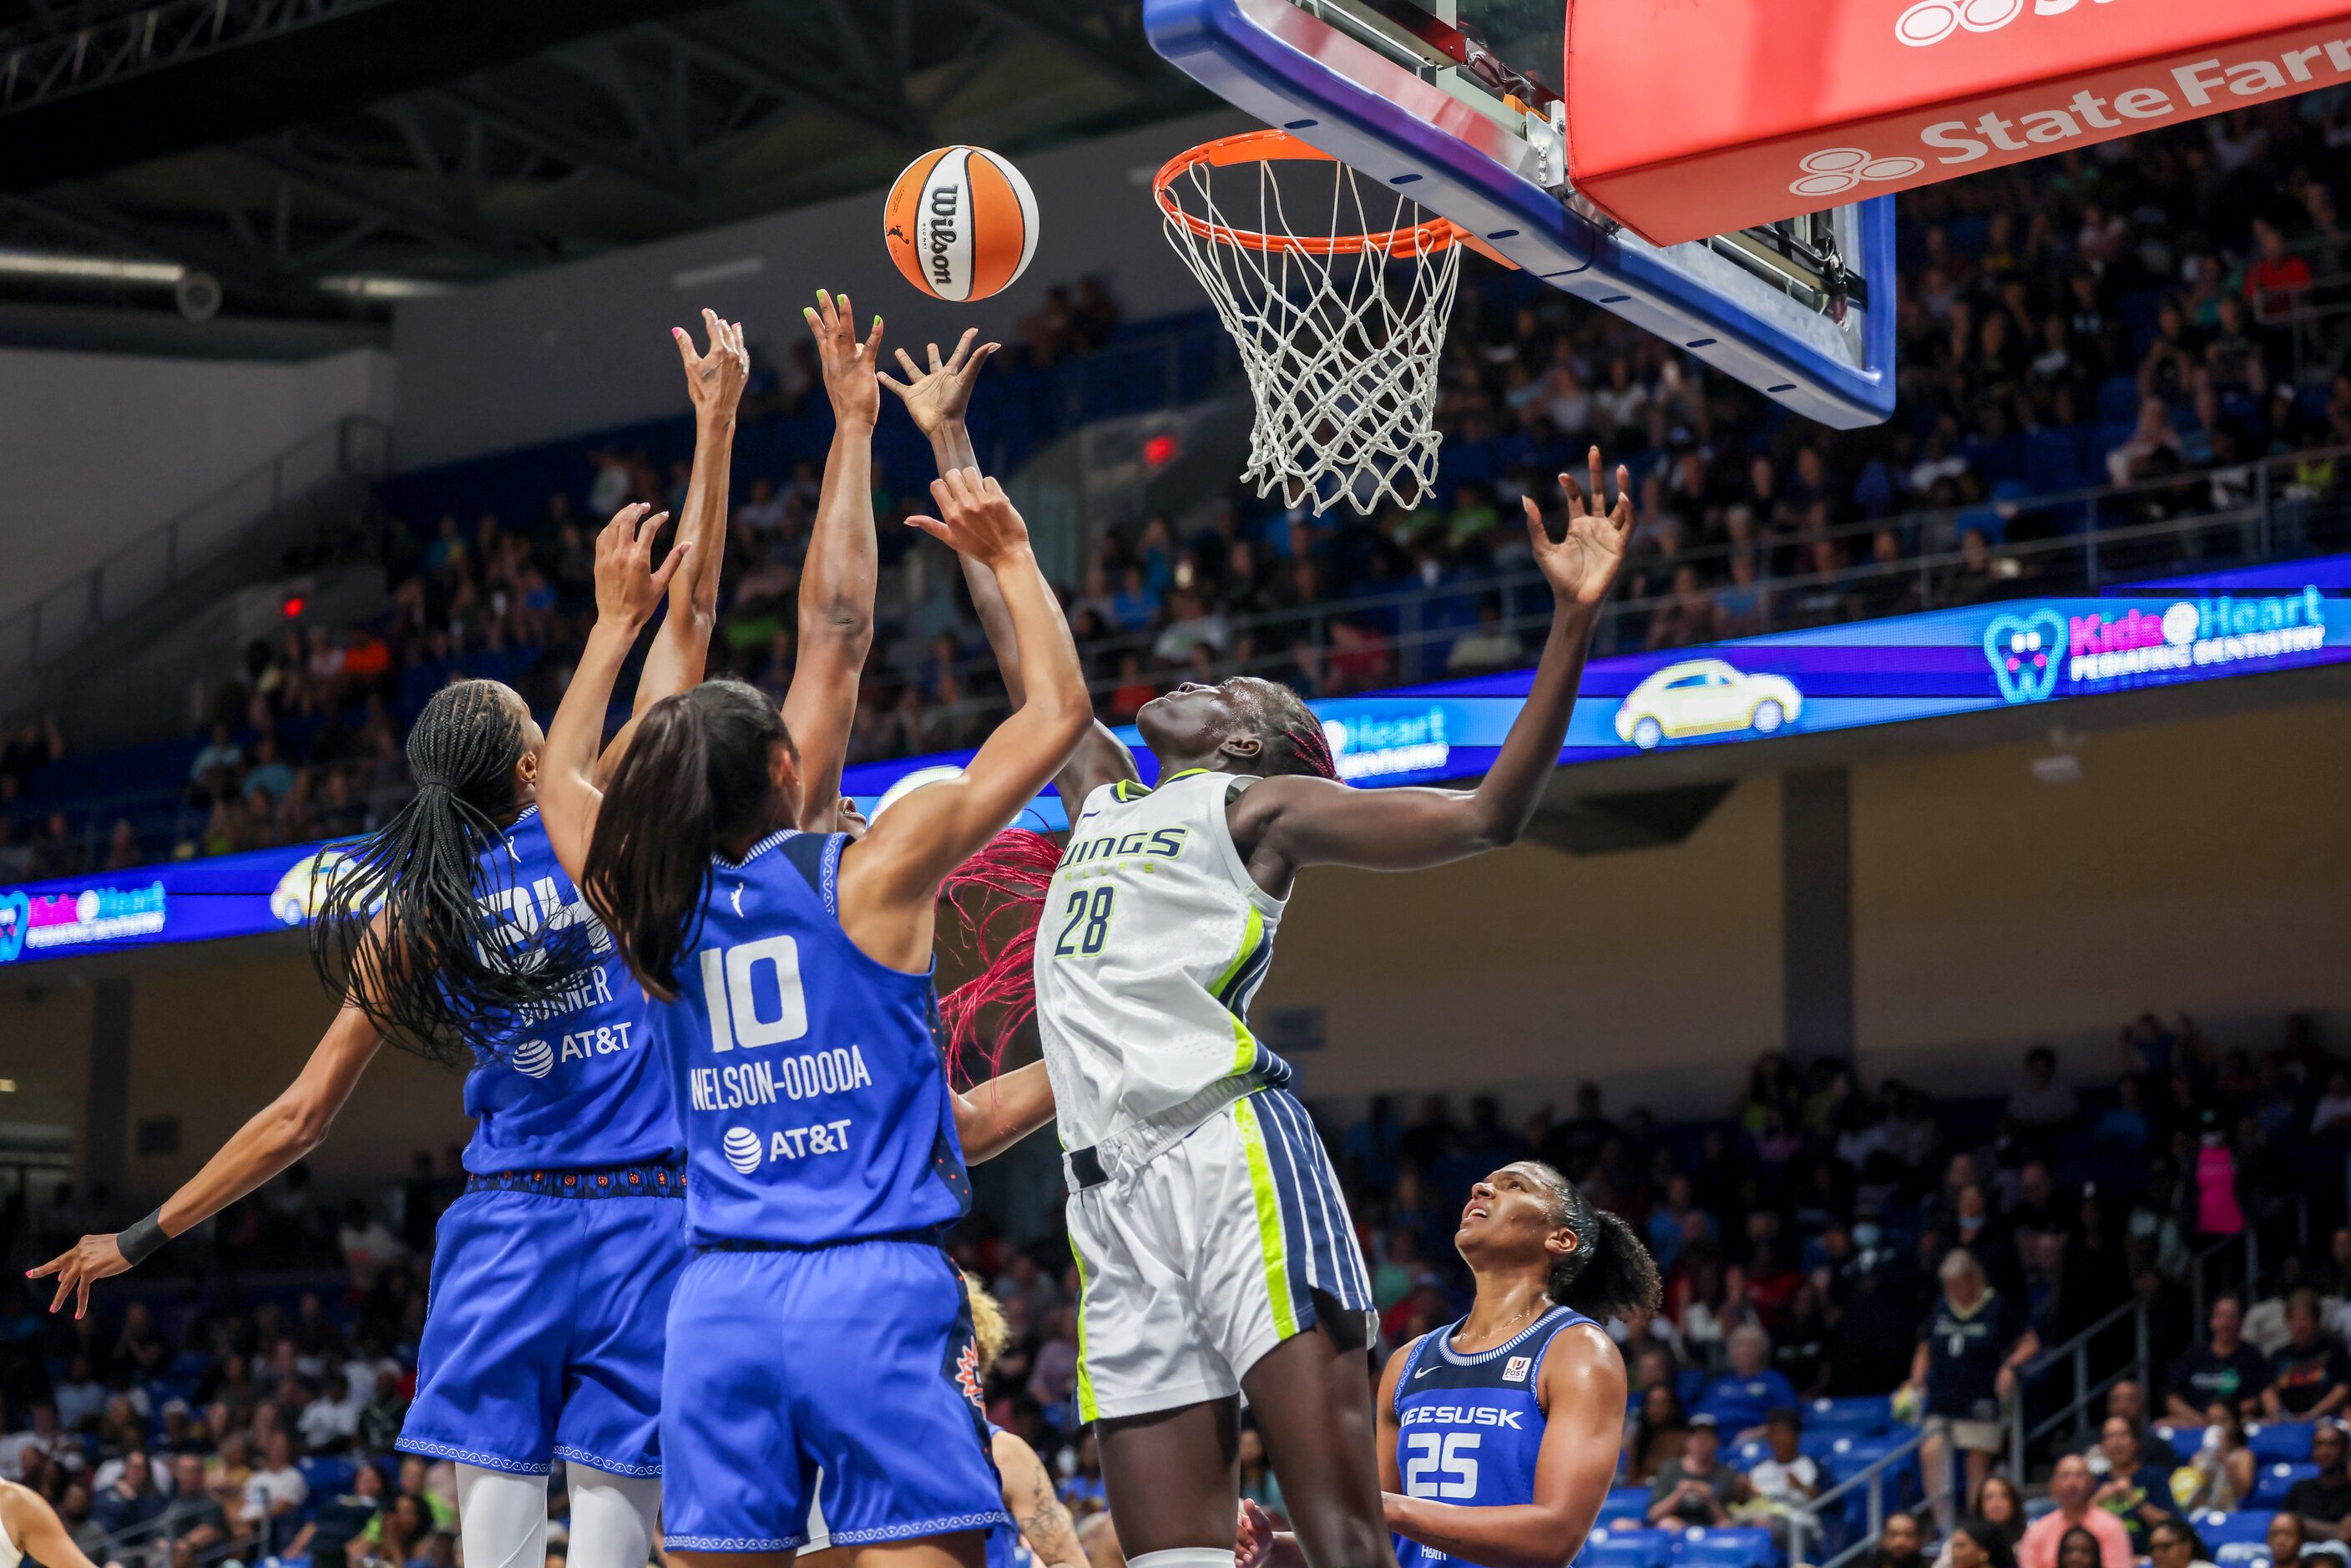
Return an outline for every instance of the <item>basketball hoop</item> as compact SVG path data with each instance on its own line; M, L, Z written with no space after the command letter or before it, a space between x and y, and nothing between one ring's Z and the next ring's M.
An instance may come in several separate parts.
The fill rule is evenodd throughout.
M1168 161L1153 182L1171 244L1207 292L1239 350L1256 406L1249 460L1242 475L1264 497L1279 487L1288 504L1310 503L1318 514L1343 501L1368 517L1386 499L1409 509L1431 493L1441 437L1433 428L1440 355L1458 281L1462 230L1375 183L1367 195L1353 171L1283 131L1265 131L1210 141ZM1285 211L1280 171L1290 170L1291 204L1329 212L1323 232L1300 234ZM1256 181L1228 172L1219 184L1216 172L1254 166Z

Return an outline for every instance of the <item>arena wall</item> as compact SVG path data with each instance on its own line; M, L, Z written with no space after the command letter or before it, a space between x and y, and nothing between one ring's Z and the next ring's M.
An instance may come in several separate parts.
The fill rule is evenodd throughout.
M881 189L567 266L554 267L399 308L393 334L402 392L397 428L398 464L416 467L684 412L671 326L694 325L703 306L745 321L756 359L776 363L802 329L799 312L817 288L849 289L861 315L884 314L890 345L948 340L968 324L1011 342L1015 322L1040 304L1050 287L1100 274L1132 320L1206 305L1197 285L1165 241L1149 177L1170 154L1207 138L1253 127L1242 116L1226 110L1041 152L1018 160L1039 201L1040 251L1024 277L997 298L968 307L922 298L900 277L884 250Z
M302 363L217 361L0 349L0 465L20 506L9 527L9 569L0 574L0 616L9 613L346 414L392 415L392 359L379 350L354 350Z

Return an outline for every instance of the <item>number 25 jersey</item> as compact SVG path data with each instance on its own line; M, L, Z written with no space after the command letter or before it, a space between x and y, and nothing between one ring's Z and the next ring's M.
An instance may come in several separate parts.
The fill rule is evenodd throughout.
M662 1028L688 1156L686 1217L691 1239L703 1246L735 1240L806 1247L940 1229L967 1211L969 1189L935 1032L936 1003L932 974L893 970L857 948L839 925L837 886L846 836L780 831L753 846L741 862L716 861L699 934L676 967L677 999L662 1005Z

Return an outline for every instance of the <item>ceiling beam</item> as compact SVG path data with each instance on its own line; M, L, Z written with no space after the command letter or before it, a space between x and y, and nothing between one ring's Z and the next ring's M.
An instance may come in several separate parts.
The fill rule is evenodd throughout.
M70 244L175 262L193 270L210 274L230 288L253 298L282 305L315 305L317 293L303 277L235 246L178 231L162 229L89 199L52 193L36 197L0 193L0 211L32 224Z
M358 213L428 242L503 267L544 261L549 257L542 249L491 223L472 216L421 204L346 167L319 162L286 145L282 139L241 143L236 150L243 155L325 193Z
M495 130L527 147L573 165L610 175L660 198L688 216L705 216L704 198L696 182L683 171L662 165L633 149L601 141L554 117L475 82L427 92L423 98L464 116L477 118Z
M829 112L903 149L923 145L913 126L893 118L867 96L815 76L805 78L789 74L787 68L745 51L734 44L722 46L704 38L695 23L674 21L640 29L641 33L678 52L698 66L734 79L788 104L797 104Z

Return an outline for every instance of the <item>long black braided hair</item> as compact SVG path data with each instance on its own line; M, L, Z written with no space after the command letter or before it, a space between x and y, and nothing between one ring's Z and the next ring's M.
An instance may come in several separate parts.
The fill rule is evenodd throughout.
M463 1067L509 1042L538 1009L570 988L594 961L588 920L548 919L530 887L519 884L502 826L520 805L516 771L528 744L527 710L518 695L496 681L465 680L445 686L428 701L407 737L406 751L416 795L383 827L322 860L312 884L311 956L327 986L361 1007L394 1044L432 1060Z

